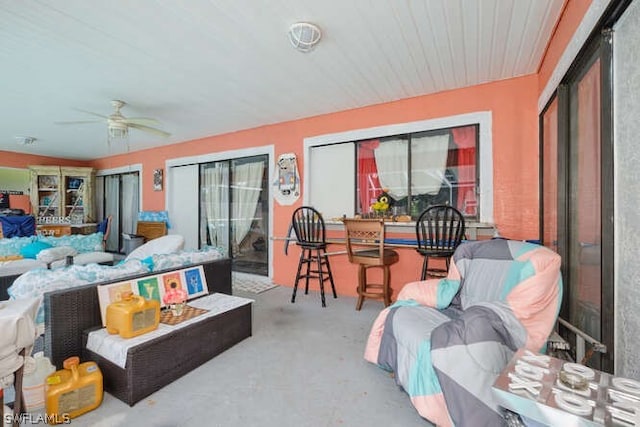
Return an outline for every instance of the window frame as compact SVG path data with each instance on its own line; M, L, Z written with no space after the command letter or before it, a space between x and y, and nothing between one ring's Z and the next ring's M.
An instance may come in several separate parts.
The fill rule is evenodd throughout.
M492 111L481 111L471 113L397 124L393 124L353 130L304 138L303 143L304 157L303 178L303 204L308 205L311 199L310 188L311 171L310 164L311 148L319 146L340 143L354 142L362 140L438 130L473 125L478 125L478 162L476 166L478 170L478 176L476 184L480 202L478 213L478 221L482 223L493 223L493 171L492 138ZM353 215L355 206L344 207Z

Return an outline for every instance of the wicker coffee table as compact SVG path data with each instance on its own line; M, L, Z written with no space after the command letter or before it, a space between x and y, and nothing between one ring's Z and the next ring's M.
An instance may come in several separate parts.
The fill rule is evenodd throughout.
M148 339L129 347L126 351L126 360L119 361L91 350L95 338L89 338L90 334L107 334L102 331L85 331L83 339L83 360L94 360L102 370L104 381L104 390L131 406L251 335L252 331L252 321L251 304L254 300L221 294L213 294L200 299L206 303L206 299L214 299L219 303L233 307L221 312L206 313L174 326L160 325L158 330L130 339L135 340L149 335ZM104 347L113 347L113 342L105 343ZM109 340L117 340L116 336L110 336ZM196 306L197 301L188 303Z

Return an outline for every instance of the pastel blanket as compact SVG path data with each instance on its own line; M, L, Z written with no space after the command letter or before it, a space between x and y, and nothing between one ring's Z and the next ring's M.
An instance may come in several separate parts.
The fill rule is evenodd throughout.
M421 415L437 425L448 426L492 426L501 424L500 409L490 387L517 349L526 348L537 352L545 350L546 341L556 321L562 296L562 283L560 273L560 257L551 250L535 244L501 239L463 243L455 252L447 278L408 283L401 291L396 302L381 312L373 324L365 352L365 359L395 374L396 381L408 394L413 404Z

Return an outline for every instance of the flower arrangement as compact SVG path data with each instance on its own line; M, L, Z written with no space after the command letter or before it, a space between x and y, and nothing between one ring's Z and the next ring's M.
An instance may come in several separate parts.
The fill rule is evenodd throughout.
M166 292L163 297L163 302L170 306L173 314L177 316L181 315L187 298L187 294L185 290L181 288L177 282L171 282L169 285L170 288Z
M386 190L383 190L383 192L371 206L370 208L378 215L384 215L389 209L391 205L391 199Z
M382 200L378 200L371 205L371 209L375 212L380 214L385 212L389 209L389 205L388 202Z

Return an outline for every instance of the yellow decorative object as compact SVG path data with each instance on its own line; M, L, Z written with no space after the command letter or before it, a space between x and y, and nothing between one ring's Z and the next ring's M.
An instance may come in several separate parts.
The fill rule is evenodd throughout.
M372 204L371 207L376 213L384 213L389 209L389 205L388 202L382 200L378 200Z
M383 189L383 191L378 197L376 201L372 204L370 208L379 216L385 217L390 208L392 203L392 200L389 194L387 189Z
M155 330L158 326L160 318L160 304L157 300L151 299L148 300L141 296L133 295L130 291L122 294L122 300L108 304L106 312L106 329L109 334L118 334L124 338L130 338Z
M70 357L63 362L63 369L55 372L47 377L45 386L46 402L47 423L52 424L69 423L70 418L75 418L100 406L103 398L103 379L101 371L94 361L80 363L78 357Z

